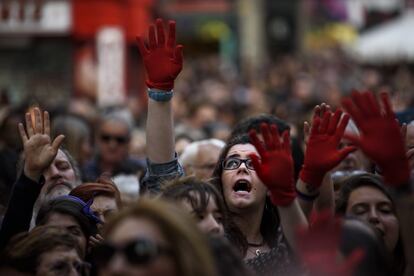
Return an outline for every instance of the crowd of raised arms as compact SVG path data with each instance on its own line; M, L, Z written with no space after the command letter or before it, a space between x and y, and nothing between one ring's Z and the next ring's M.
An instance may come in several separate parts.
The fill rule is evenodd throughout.
M314 107L312 119L304 123L303 145L296 137L291 139L291 125L273 115L263 114L245 118L235 125L226 141L208 139L195 141L179 150L175 140L172 98L181 93L173 84L183 68L183 46L176 44L175 22L158 19L149 27L148 38L136 37L145 70L148 100L146 128L146 158L144 162L128 155L128 143L131 137L131 127L121 114L111 113L102 116L97 126L100 152L94 159L86 161L77 156L71 156L71 151L84 145L73 137L75 129L61 127L65 120L52 124L48 112L37 107L26 113L24 121L17 124L23 149L22 159L17 162L18 175L9 196L0 229L0 275L148 275L161 276L302 275L319 276L384 275L414 275L414 242L412 230L414 223L411 173L414 169L414 150L409 146L413 141L414 124L399 124L388 94L354 91L341 100L341 107L334 109L328 104L322 103ZM139 197L131 196L131 190L139 193ZM296 153L303 148L303 156Z

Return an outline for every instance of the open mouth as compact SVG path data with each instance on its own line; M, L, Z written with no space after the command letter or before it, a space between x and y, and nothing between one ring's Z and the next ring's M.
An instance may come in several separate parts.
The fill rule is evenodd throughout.
M233 187L233 191L236 192L250 192L252 188L251 183L249 181L245 180L238 180Z

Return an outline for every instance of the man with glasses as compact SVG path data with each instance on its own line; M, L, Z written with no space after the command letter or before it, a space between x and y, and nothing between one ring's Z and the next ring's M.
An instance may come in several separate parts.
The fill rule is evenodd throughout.
M119 111L115 111L106 115L102 116L98 125L96 138L97 152L96 156L91 161L87 162L83 170L83 177L84 181L94 181L103 173L109 174L110 176L114 176L122 174L131 175L136 175L144 170L144 162L134 159L129 156L129 146L131 137L132 123L128 120L124 114Z

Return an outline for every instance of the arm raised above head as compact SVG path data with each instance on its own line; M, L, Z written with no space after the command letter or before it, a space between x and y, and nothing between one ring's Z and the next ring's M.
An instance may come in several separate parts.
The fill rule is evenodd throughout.
M175 32L175 22L170 20L169 24L167 40L165 36L163 19L157 19L155 25L149 27L148 41L149 41L147 48L141 37L137 37L138 45L145 67L147 75L146 82L148 89L148 110L146 131L147 141L147 156L150 161L156 163L165 163L173 160L175 156L174 148L173 121L171 101L173 94L174 81L180 72L183 64L182 49L183 45L176 45Z

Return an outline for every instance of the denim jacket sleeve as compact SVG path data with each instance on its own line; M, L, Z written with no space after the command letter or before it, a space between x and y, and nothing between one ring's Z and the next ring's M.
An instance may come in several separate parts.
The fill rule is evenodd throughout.
M142 180L142 190L146 192L151 194L155 194L160 193L162 185L164 182L183 176L184 172L182 167L178 160L177 153L174 159L166 163L152 163L147 157L147 169L145 175Z

